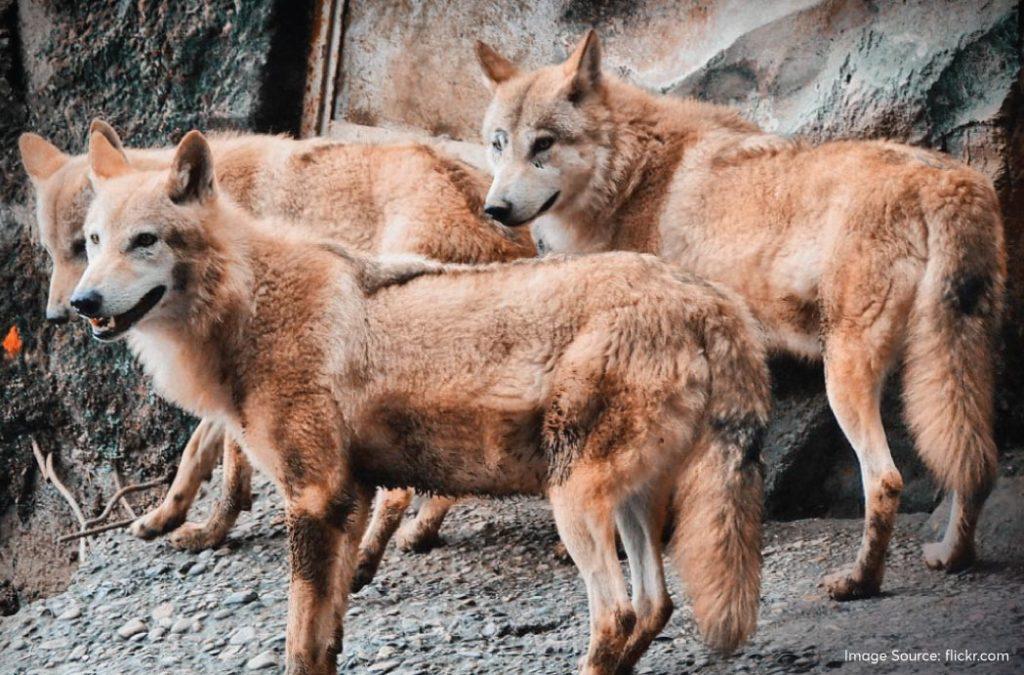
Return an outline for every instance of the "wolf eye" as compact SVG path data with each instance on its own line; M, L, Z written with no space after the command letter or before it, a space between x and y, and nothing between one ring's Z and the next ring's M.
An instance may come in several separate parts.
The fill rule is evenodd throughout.
M151 246L157 242L158 238L152 233L145 232L137 235L132 239L129 248L131 250L139 248L145 248Z
M532 153L535 154L548 150L554 145L554 137L546 136L535 140L532 147Z
M89 238L91 243L95 245L99 245L99 235L95 233L92 233Z
M80 238L73 241L71 248L72 255L77 258L78 257L84 257L86 250L86 244L84 238Z

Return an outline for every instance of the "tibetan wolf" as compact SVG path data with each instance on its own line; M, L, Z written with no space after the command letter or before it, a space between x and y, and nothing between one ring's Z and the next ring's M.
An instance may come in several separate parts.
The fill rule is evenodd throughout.
M482 216L482 200L488 181L484 175L423 145L383 146L353 145L321 140L296 141L283 137L232 134L215 137L210 144L218 163L218 180L222 190L255 215L285 217L313 236L324 237L365 253L416 253L448 262L477 263L504 261L535 255L527 233L516 234ZM204 421L198 426L184 452L176 477L162 504L136 521L130 531L146 540L170 531L172 545L190 550L218 547L250 499L251 467L235 443L224 443L221 426ZM85 243L82 227L92 191L87 178L87 157L70 157L36 134L26 133L20 139L21 158L36 190L37 220L41 239L53 262L46 314L51 321L67 320L69 310L68 299L86 266ZM409 504L412 491L398 490L380 494L361 554L358 586L367 583L376 571L387 543ZM423 548L433 540L453 500L438 496L424 502L416 519L407 523L398 537L401 548ZM224 450L224 491L208 520L202 525L183 522L199 487ZM126 150L114 129L101 120L93 120L89 133L100 133L135 166L152 169L169 167L175 149Z
M548 252L627 250L653 253L696 274L727 284L743 296L768 335L770 350L823 360L828 402L860 462L866 507L862 544L853 568L829 576L824 583L831 597L842 600L876 595L882 583L885 557L902 489L902 477L893 462L880 415L881 388L888 373L902 361L905 410L919 454L941 485L955 496L944 540L924 547L927 566L954 572L973 563L975 526L998 469L993 434L993 351L1001 316L1005 278L1003 230L996 195L988 178L943 154L891 142L843 141L815 145L769 135L727 107L654 95L601 72L599 41L591 30L564 63L525 72L481 42L476 52L493 95L482 126L494 176L487 198L486 212L510 226L528 224L537 247Z
M670 494L675 490L676 562L687 581L698 625L710 647L729 652L755 629L759 593L762 486L760 442L771 402L764 347L755 322L733 293L675 270L655 257L623 252L486 265L446 265L421 259L366 259L337 245L289 235L288 227L259 221L218 192L211 147L195 130L182 139L169 170L137 170L99 132L91 135L89 157L96 193L85 222L88 265L70 301L101 341L125 337L163 395L197 415L220 421L256 466L272 477L285 500L291 552L291 580L286 648L289 673L334 673L354 558L373 487L410 487L454 495L548 494L560 535L586 582L591 610L591 638L583 672L608 673L633 666L672 612L661 570L661 533ZM631 601L616 554L616 530L627 552L634 587Z

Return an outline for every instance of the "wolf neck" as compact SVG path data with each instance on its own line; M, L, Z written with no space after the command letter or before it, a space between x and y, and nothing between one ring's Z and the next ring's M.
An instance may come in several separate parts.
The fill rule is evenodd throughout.
M131 333L131 345L162 396L195 414L227 419L235 412L233 402L236 394L230 374L237 371L239 341L252 315L254 282L254 271L249 237L252 227L236 207L230 206L221 211L199 253L194 257L203 259L193 269L187 292L191 294L189 308L180 315L141 326Z
M563 219L567 227L576 228L576 240L584 243L585 251L623 249L658 253L658 219L674 173L685 153L709 134L724 132L756 133L760 130L731 109L690 99L676 99L652 94L634 86L612 78L607 78L604 107L608 115L604 131L608 140L608 155L599 165L577 212L569 214Z

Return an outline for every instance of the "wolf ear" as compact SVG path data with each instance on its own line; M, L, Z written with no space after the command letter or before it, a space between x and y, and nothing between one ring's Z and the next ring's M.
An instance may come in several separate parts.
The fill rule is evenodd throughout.
M492 90L502 83L518 74L518 69L513 63L498 53L486 43L478 40L475 47L476 54L484 75L485 82Z
M197 130L189 131L178 145L172 166L168 183L168 195L173 202L179 204L190 202L206 203L216 195L214 167L212 154L206 138Z
M90 137L95 133L99 133L106 137L112 147L124 155L125 151L119 136L112 126L100 118L95 118L90 122L89 133Z
M125 155L111 144L107 137L101 132L90 133L88 154L90 170L90 179L94 182L101 181L117 177L127 173L131 170Z
M571 55L562 65L563 72L567 79L567 95L571 101L576 102L580 100L601 84L600 50L600 43L595 30L591 28L578 44Z
M22 162L30 178L35 182L46 180L59 170L70 158L55 146L35 133L28 132L22 134L19 138L19 148Z

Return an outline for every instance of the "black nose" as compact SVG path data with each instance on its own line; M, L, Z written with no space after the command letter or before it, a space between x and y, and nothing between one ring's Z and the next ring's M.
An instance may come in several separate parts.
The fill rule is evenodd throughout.
M507 225L511 214L511 209L509 206L499 205L493 205L489 206L485 206L484 211L486 214L499 222Z
M94 317L98 315L102 306L103 300L101 294L94 290L90 290L82 293L77 293L70 299L70 303L76 310L80 314L86 317Z

